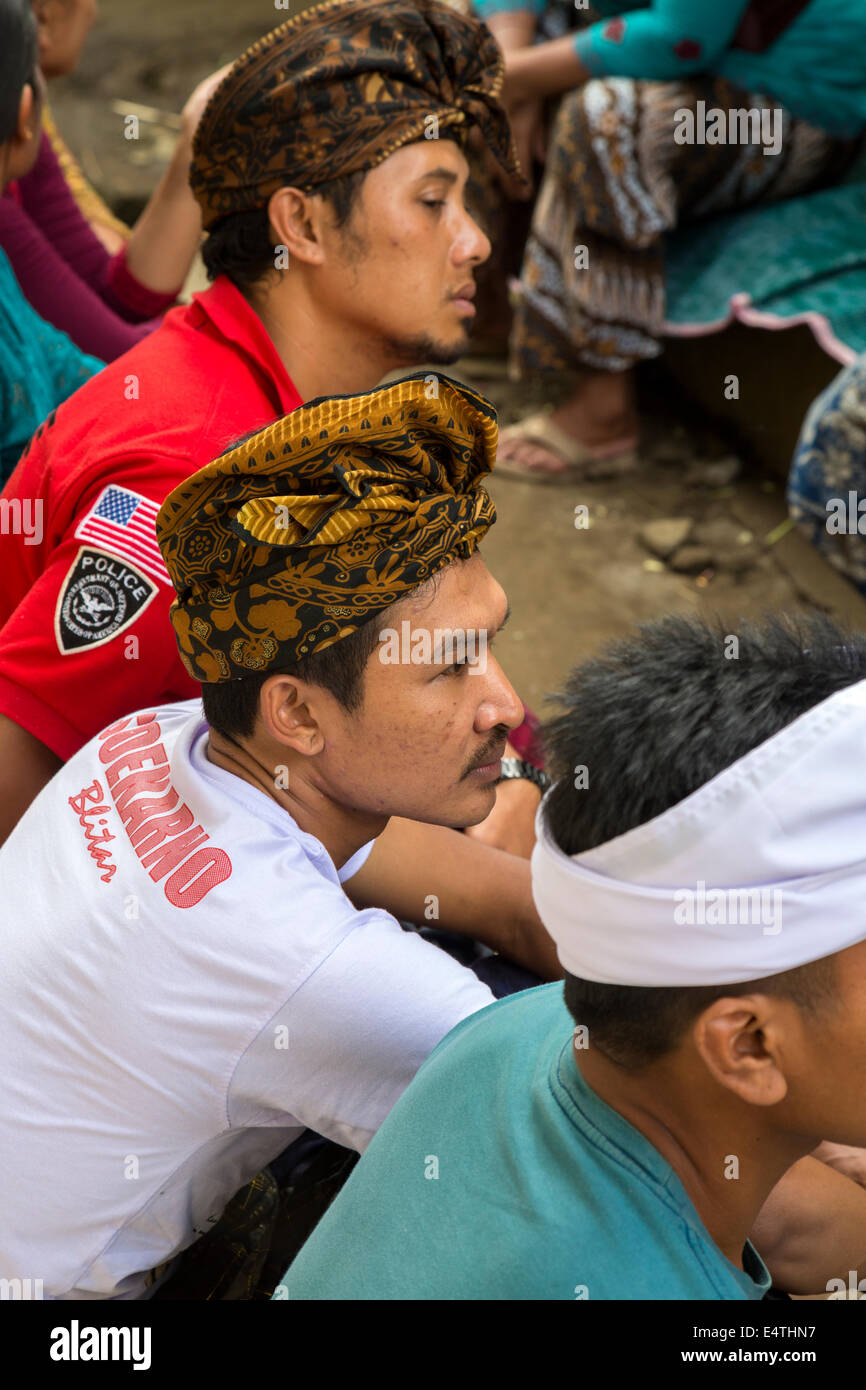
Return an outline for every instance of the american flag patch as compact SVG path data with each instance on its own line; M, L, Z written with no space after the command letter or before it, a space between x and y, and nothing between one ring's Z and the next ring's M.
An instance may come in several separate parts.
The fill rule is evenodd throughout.
M74 537L95 543L109 552L125 558L147 571L153 577L171 587L171 581L162 559L156 537L155 520L161 506L128 489L115 485L108 485L100 494L92 508L76 529Z

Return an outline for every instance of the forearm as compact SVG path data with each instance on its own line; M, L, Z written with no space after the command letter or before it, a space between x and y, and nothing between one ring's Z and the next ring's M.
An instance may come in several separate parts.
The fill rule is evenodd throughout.
M362 870L343 886L356 908L381 907L403 920L433 925L472 937L546 980L560 979L562 973L552 942L537 916L531 894L528 861L478 842L448 828L393 818L377 842Z
M541 789L529 779L521 778L504 778L497 786L495 806L485 819L476 825L467 827L463 833L469 838L528 860L532 853L535 842L535 820L541 798ZM518 756L512 745L507 744L505 759L513 759Z
M536 33L536 16L532 10L504 10L486 16L482 14L484 21L504 53L513 51L531 46Z
M105 274L108 254L86 219L64 174L60 159L48 136L44 133L36 165L19 183L22 210L12 206L23 223L22 208L33 239L40 237L43 242L37 259L43 261L41 273L45 292L54 293L58 260L65 262L68 274L72 273L96 292ZM54 263L48 266L44 263L48 247L53 251ZM22 285L31 303L35 303L30 285ZM53 316L35 304L41 315L57 323Z
M49 227L47 232L35 223L9 198L0 199L0 235L5 250L23 292L36 312L70 337L81 350L108 362L134 345L138 335L107 306L100 294L99 277L104 274L108 259L100 247L102 260L90 283L72 268L70 258L59 250L67 250L67 243Z
M201 214L189 185L190 144L188 138L181 136L174 156L147 205L136 223L126 247L126 266L135 279L152 291L164 294L176 292L186 278L201 237Z
M4 842L34 799L62 764L60 759L40 741L5 716L0 715L0 845Z
M591 78L592 74L577 55L572 34L561 38L506 54L506 71L505 94L508 104L512 106L525 101L553 96L577 87Z
M802 1295L826 1292L829 1280L840 1278L847 1284L850 1270L857 1270L857 1278L866 1278L866 1189L810 1156L793 1165L771 1192L758 1217L752 1232L753 1243L770 1270L776 1285L787 1292Z

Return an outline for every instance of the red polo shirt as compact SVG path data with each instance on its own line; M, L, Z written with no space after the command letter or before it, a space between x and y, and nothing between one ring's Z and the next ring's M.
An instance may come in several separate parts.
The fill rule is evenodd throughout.
M197 696L200 687L188 677L179 659L167 611L175 596L155 542L154 515L170 490L242 436L295 409L302 402L261 321L230 281L221 276L210 289L169 313L158 329L75 392L39 429L3 492L0 508L0 710L65 760L113 720L133 710Z

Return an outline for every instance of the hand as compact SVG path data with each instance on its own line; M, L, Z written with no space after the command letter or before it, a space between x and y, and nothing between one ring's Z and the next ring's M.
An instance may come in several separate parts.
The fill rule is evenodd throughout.
M202 114L213 93L234 64L228 63L198 84L188 99L181 112L181 136L191 142Z
M546 137L543 104L538 98L515 105L510 112L510 122L522 171L531 183L534 162L544 163L546 155ZM532 196L532 189L515 195L511 187L510 180L505 186L505 171L502 170L504 191L511 196L518 196L522 201Z
M519 49L531 47L534 42L537 26L536 18L533 13L525 10L508 11L504 10L487 17L485 22L504 55Z
M538 99L538 94L528 91L526 79L528 62L532 62L532 55L536 50L532 46L521 48L514 48L504 53L504 77L500 99L511 116L518 108Z
M201 238L201 212L189 184L189 176L195 131L207 102L232 65L227 64L196 87L182 110L180 133L171 159L158 185L134 227L126 248L128 270L141 283L155 292L176 294L185 281Z
M866 1149L837 1144L825 1141L814 1152L812 1156L866 1188Z
M505 72L501 99L509 111L532 99L557 96L590 80L593 75L578 57L574 44L574 34L567 34L561 38L547 41L530 47L508 51L504 54Z
M534 820L541 798L541 790L533 783L523 778L506 780L497 786L495 806L484 820L475 826L468 826L464 832L470 838L526 859L530 858L535 842ZM516 751L507 744L505 757L518 757Z

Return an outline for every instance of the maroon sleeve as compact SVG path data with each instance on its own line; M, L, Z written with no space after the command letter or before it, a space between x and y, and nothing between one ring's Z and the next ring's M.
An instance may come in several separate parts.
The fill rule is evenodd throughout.
M41 317L65 332L82 351L108 362L124 353L149 332L153 324L129 324L106 305L95 290L76 274L52 242L12 198L3 195L0 199L0 245L8 257L25 297Z
M95 234L78 206L64 176L61 166L47 134L43 132L36 162L30 172L18 181L18 197L22 207L34 225L52 245L60 249L63 257L73 272L96 291L106 278L109 253Z
M27 298L42 315L66 331L82 349L110 362L156 326L153 321L175 302L177 292L166 294L154 292L137 280L127 267L125 247L114 256L109 254L84 217L66 181L60 163L47 135L43 133L38 157L33 169L17 183L17 200L33 231L42 235L43 242L55 250L55 262L51 268L51 277L56 273L58 260L64 262L68 268L105 306L106 313L100 315L89 309L100 337L84 343L76 336L86 305L85 299L75 305L68 321L61 322L36 301L37 294L53 304L55 297L55 285L39 266L41 250L34 245L27 257L19 252L20 272L9 249L4 245ZM108 315L120 320L119 333L111 334ZM71 285L66 279L64 296L71 294ZM138 332L122 331L133 324ZM44 282L40 293L38 282Z

